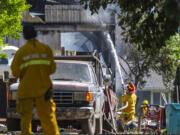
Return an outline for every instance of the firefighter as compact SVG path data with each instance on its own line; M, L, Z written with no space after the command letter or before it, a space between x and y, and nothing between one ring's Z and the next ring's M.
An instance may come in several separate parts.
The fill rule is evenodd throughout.
M141 108L142 115L145 116L147 113L148 105L148 103L149 105L148 100L144 100L142 103Z
M55 115L55 110L56 106L52 99L53 90L52 89L52 83L50 79L50 74L54 73L56 69L56 63L55 65L53 54L50 48L46 45L42 43L35 39L37 33L32 25L28 24L29 25L24 25L23 30L23 37L27 40L26 44L19 49L16 53L13 61L11 67L12 72L13 76L20 79L20 83L18 88L17 111L21 116L21 135L31 135L32 125L31 127L32 113L34 106L36 107L37 113L40 120L43 131L45 135L59 135L59 131Z
M127 91L126 92L122 97L120 100L120 101L123 105L123 107L119 109L123 111L122 112L121 117L124 123L126 124L126 123L134 120L135 110L135 108L137 97L135 93L136 91L136 89L133 83L131 82L130 82L127 87Z

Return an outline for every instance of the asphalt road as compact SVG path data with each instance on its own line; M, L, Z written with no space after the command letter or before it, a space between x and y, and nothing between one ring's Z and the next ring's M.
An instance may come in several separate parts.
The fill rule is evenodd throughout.
M8 132L8 131L5 133L0 133L0 135L20 135L20 131ZM78 133L64 132L60 132L60 135L77 135ZM0 124L5 125L6 125L6 119L4 118L0 118ZM43 135L43 133L34 133L31 135ZM1 125L0 128L1 130ZM79 135L80 135L80 134L79 133Z
M5 134L1 134L0 132L0 135L20 135L20 132L16 131L18 132L9 132ZM62 133L61 131L60 135L78 135L74 133ZM43 133L33 133L35 134L31 134L34 135L43 135ZM79 133L79 135L80 135L80 134ZM83 133L83 135L84 135L84 134Z

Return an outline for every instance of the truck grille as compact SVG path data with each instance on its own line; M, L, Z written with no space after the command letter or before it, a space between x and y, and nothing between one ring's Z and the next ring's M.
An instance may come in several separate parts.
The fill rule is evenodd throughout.
M57 107L59 107L63 105L72 105L73 103L73 96L72 92L63 92L55 91L54 94L54 98L53 96L54 102L55 102Z

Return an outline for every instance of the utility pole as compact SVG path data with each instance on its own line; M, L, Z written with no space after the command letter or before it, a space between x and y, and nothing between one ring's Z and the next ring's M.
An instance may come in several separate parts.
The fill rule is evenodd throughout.
M178 105L179 103L179 89L177 84L176 88L177 100Z

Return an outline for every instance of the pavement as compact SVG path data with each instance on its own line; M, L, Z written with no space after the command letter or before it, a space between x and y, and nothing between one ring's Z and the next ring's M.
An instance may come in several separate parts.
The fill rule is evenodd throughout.
M21 135L21 132L19 131L15 131L17 132L13 132L3 133L5 134L1 133L0 134L1 135ZM61 132L60 135L79 135L76 133L65 133ZM42 133L32 133L32 135L45 135Z
M7 131L6 122L6 118L0 118L0 132L4 132L5 133L0 133L0 135L19 135L22 133L20 131L16 131L10 132ZM78 133L64 132L60 132L60 135L77 135ZM43 133L32 133L32 135L43 135Z
M7 132L9 133L1 134L0 132L0 135L21 135L20 132ZM62 133L61 131L60 135L78 135L74 133ZM42 133L33 133L35 134L31 134L34 135L45 135Z

